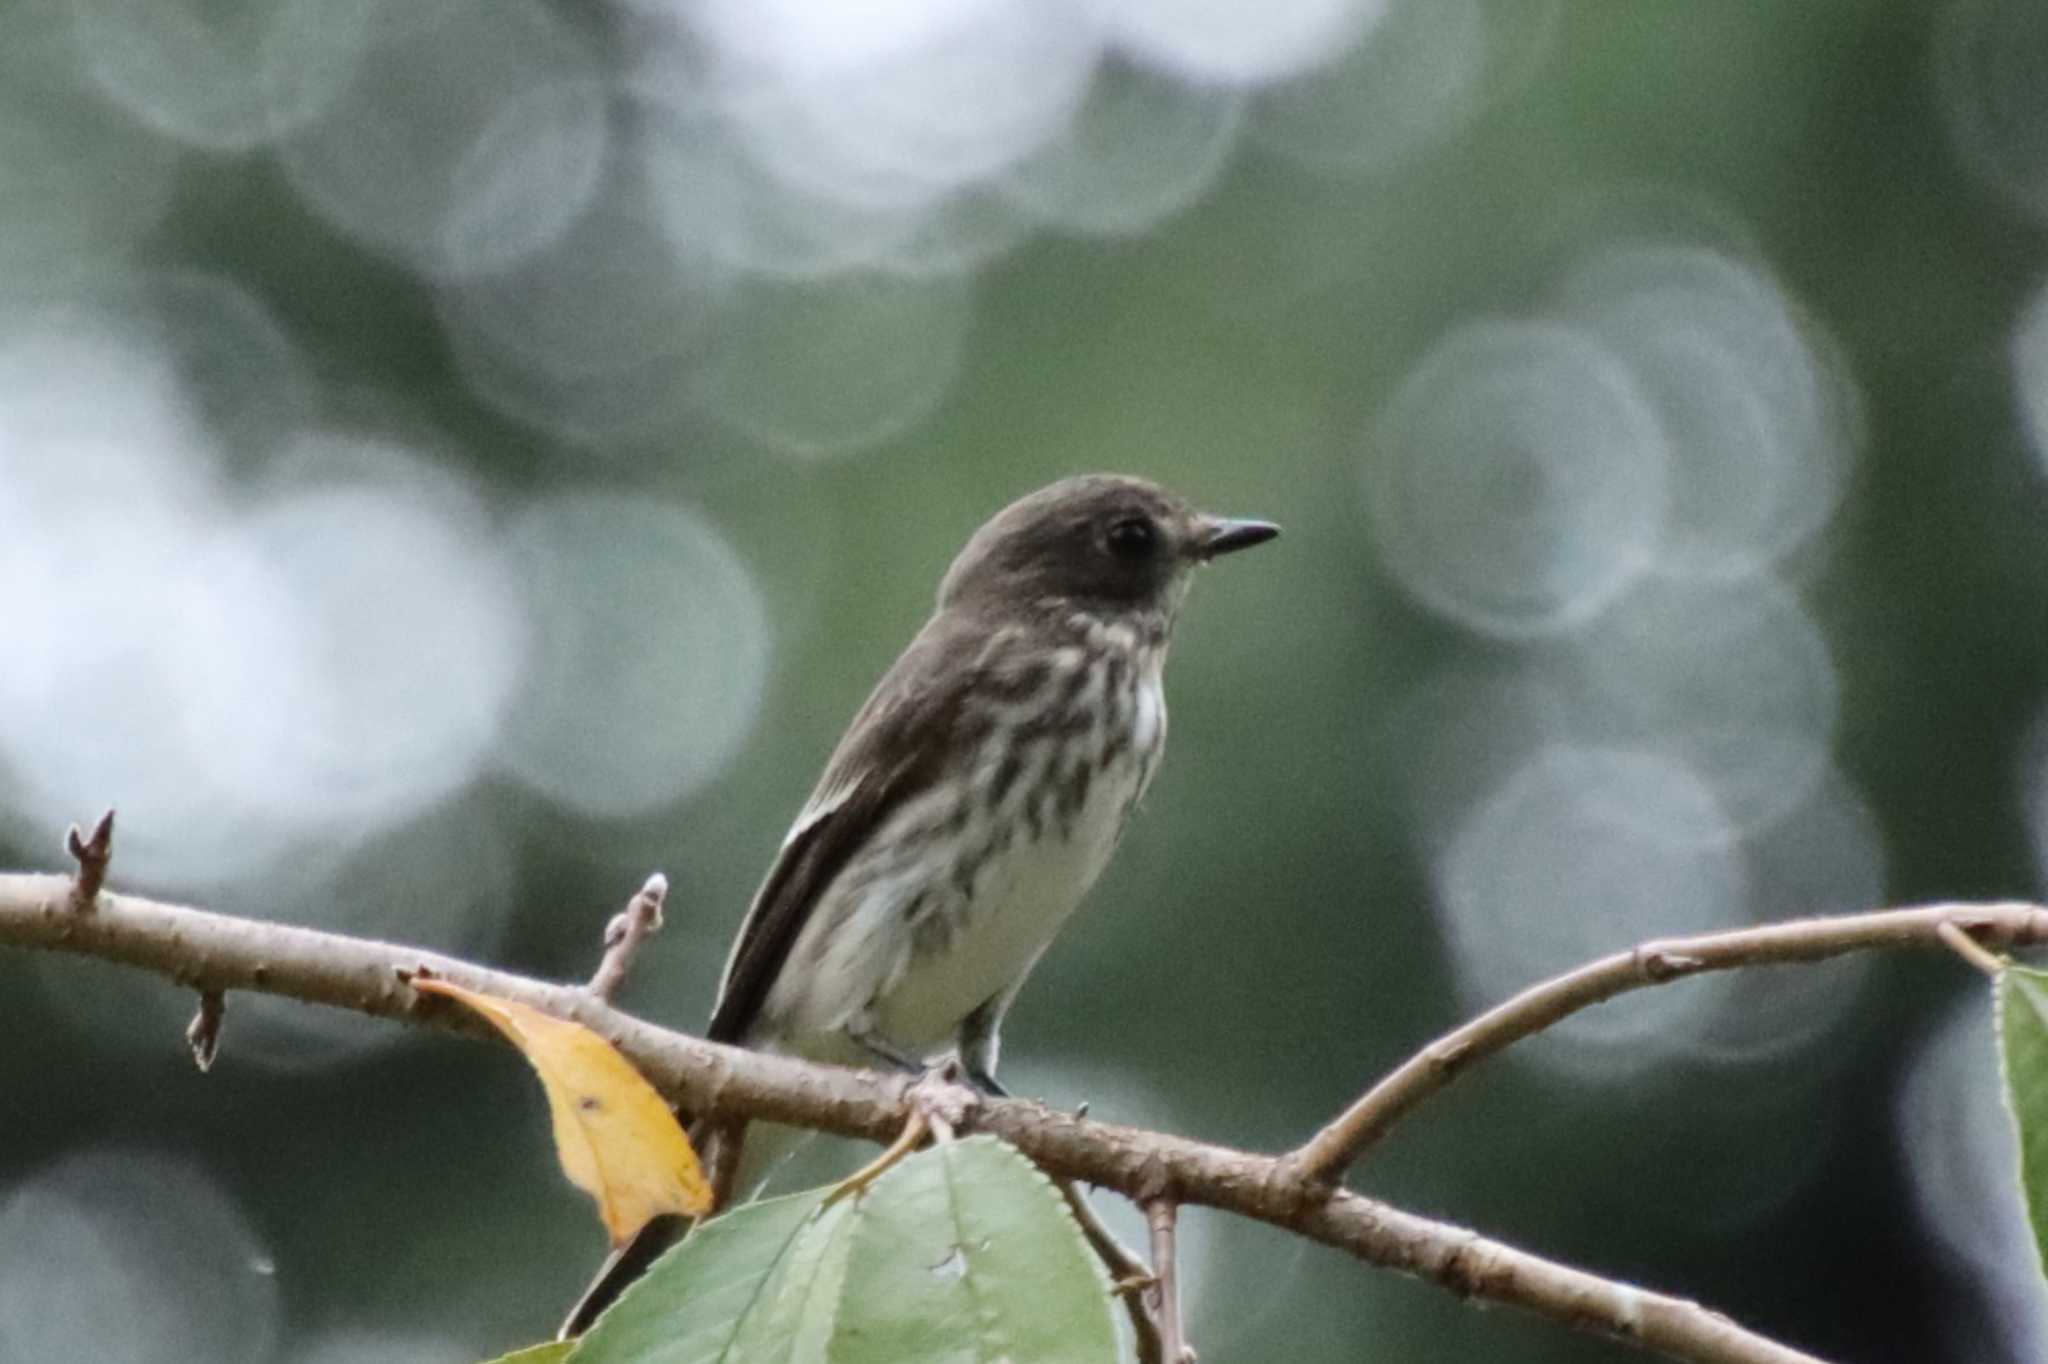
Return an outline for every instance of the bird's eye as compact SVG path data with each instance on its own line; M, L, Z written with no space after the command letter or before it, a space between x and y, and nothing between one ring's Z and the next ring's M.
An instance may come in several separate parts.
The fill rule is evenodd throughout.
M1119 557L1129 559L1143 558L1152 550L1157 533L1151 521L1143 517L1129 517L1116 522L1108 529L1107 542L1110 550Z

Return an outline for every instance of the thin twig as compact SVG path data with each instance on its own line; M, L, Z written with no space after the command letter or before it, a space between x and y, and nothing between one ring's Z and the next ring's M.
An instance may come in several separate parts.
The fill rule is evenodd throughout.
M626 978L642 943L663 926L663 911L668 884L664 875L658 872L651 875L620 912L609 921L604 936L606 951L586 988L597 998L609 1003Z
M832 1187L823 1200L825 1206L862 1194L869 1186L908 1156L933 1133L928 1115L922 1108L913 1106L902 1133L871 1161Z
M210 989L200 991L198 1008L185 1033L188 1048L195 1064L201 1073L209 1072L218 1052L225 1011L225 995L223 991Z
M77 824L69 826L66 836L66 849L77 865L71 897L71 905L75 912L86 913L94 907L103 884L111 856L111 842L115 818L115 811L109 807L95 824L89 836L83 835Z
M1382 1078L1292 1155L1297 1170L1307 1179L1333 1185L1348 1166L1404 1117L1471 1066L1585 1008L1615 996L1703 972L1764 964L1814 961L1861 950L1942 945L1944 925L2012 947L2048 943L2048 910L2021 903L1980 904L1951 904L1795 921L1708 935L1653 941L1596 961L1536 985L1441 1036Z
M1161 1197L1147 1200L1144 1206L1150 1237L1155 1282L1144 1294L1159 1324L1163 1355L1168 1364L1194 1364L1195 1352L1186 1344L1179 1300L1176 1237L1177 1202Z
M1936 928L1941 940L1966 962L1995 980L2002 975L2005 965L2003 960L1980 945L1969 934L1952 922L1943 922Z
M700 1120L689 1125L691 1139L706 1156L707 1176L712 1188L714 1209L726 1209L734 1197L744 1150L746 1123L735 1121Z
M457 984L522 1002L583 1023L613 1042L668 1099L694 1114L778 1122L885 1143L900 1133L908 1111L903 1078L821 1065L715 1044L655 1027L602 1003L581 987L552 985L425 951L102 893L95 914L72 914L68 877L0 874L0 944L80 953L158 972L191 989L257 990L496 1041L488 1026L465 1010L426 1009L400 975L424 967ZM1055 1179L1075 1179L1143 1199L1167 1190L1182 1203L1216 1208L1292 1231L1373 1264L1416 1275L1478 1302L1521 1307L1560 1323L1696 1364L1818 1364L1817 1357L1768 1340L1697 1304L1571 1268L1443 1222L1418 1216L1312 1177L1301 1155L1258 1155L1157 1132L1082 1120L1031 1101L985 1100L971 1113L971 1129L1005 1139ZM2000 903L1882 912L1653 945L1540 986L1510 1025L1488 1015L1481 1056L1596 1000L1672 976L1673 962L1697 960L1700 968L1820 959L1846 951L1939 944L1938 924L1951 921L1981 940L2004 948L2048 944L2048 909ZM1442 1086L1430 1081L1398 1113Z
M1164 1342L1157 1321L1142 1291L1154 1280L1151 1266L1116 1237L1100 1218L1075 1180L1061 1179L1055 1184L1068 1204L1084 1237L1104 1264L1131 1321L1137 1364L1165 1364Z

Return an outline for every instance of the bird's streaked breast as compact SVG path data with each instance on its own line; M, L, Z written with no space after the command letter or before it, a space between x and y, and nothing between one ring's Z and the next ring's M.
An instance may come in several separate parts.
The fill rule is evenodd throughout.
M906 1050L931 1054L951 1044L966 1016L1024 976L1102 871L1157 764L1167 728L1162 681L1164 642L1135 625L1082 619L1056 641L1019 641L1014 656L990 664L1007 670L1004 684L984 687L971 698L982 736L967 760L894 814L857 861L842 870L793 947L793 966L771 992L763 1018L789 1049L830 1058L842 1054L845 1028L858 1022Z

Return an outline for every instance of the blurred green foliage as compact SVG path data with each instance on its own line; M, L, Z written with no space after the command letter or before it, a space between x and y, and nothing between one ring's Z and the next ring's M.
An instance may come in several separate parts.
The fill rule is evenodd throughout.
M699 415L592 448L498 413L464 382L440 316L443 286L347 238L310 210L266 150L200 149L178 160L162 220L125 248L130 267L216 271L262 300L312 362L329 408L433 431L432 456L495 504L583 489L696 508L755 576L773 636L765 695L737 758L692 795L620 818L581 818L498 776L467 789L512 850L497 965L567 979L589 972L606 916L657 866L672 878L669 919L620 1002L668 1025L699 1025L745 902L848 716L920 621L953 550L999 504L1067 472L1109 468L1157 477L1209 508L1283 522L1281 545L1200 582L1175 645L1171 755L1116 861L1010 1015L1004 1065L1012 1087L1099 1114L1258 1149L1290 1144L1462 1010L1432 899L1430 845L1412 827L1415 751L1390 725L1443 675L1513 665L1513 652L1418 609L1380 566L1361 489L1370 422L1421 354L1454 325L1538 307L1561 223L1620 187L1656 185L1735 223L1793 300L1832 334L1864 397L1866 438L1835 520L1786 575L1824 633L1841 694L1833 758L1876 817L1890 901L2035 894L2040 884L2028 730L2048 689L2048 580L2040 453L2029 448L2007 345L2043 269L2042 223L1971 170L1951 137L1935 55L1950 9L1878 0L1695 6L1568 0L1521 81L1455 135L1391 171L1334 176L1242 139L1214 187L1182 213L1126 239L1037 235L978 273L957 376L933 410L893 440L830 460L797 459ZM1879 963L1840 1027L1757 1064L1679 1063L1605 1082L1513 1057L1475 1076L1363 1164L1358 1186L1594 1269L1696 1297L1827 1358L1867 1364L2019 1358L2035 1303L2016 1308L1915 1209L1913 1131L1896 1120L1906 1065L1968 979L1946 959ZM584 1209L557 1177L516 1060L424 1036L314 1066L237 1055L253 1006L231 999L220 1064L205 1078L185 1067L175 1025L129 1035L80 1022L76 1001L172 1000L101 965L0 956L0 1202L78 1149L183 1152L244 1211L284 1322L274 1359L313 1359L329 1339L406 1339L385 1357L470 1359L544 1334L602 1252ZM1263 1230L1193 1214L1187 1222L1190 1333L1206 1359L1608 1361L1625 1353L1375 1274ZM15 811L5 862L55 867L62 828L92 809ZM35 1255L32 1224L0 1218L0 1262ZM566 20L605 51L612 19L578 9ZM262 881L207 900L263 914ZM262 486L264 459L231 462L237 495ZM403 905L377 931L406 936Z

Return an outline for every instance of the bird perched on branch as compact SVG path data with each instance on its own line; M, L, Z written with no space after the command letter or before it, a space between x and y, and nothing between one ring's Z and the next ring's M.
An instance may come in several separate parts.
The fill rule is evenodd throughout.
M727 962L707 1036L713 1040L844 1064L920 1071L934 1057L955 1051L968 1080L994 1095L1000 1022L1035 963L1105 866L1158 763L1167 733L1162 671L1173 625L1197 566L1273 538L1276 525L1204 515L1156 484L1127 476L1091 475L1063 480L1010 504L974 533L941 581L936 612L880 681L841 740L756 895ZM576 1333L683 1228L658 1222L609 1264L563 1329Z

